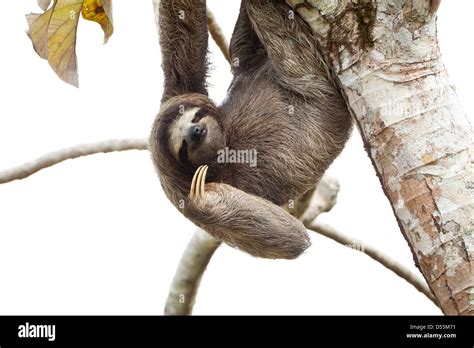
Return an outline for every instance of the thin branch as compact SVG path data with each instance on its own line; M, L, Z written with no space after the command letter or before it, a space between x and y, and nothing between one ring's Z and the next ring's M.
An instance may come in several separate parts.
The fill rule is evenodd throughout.
M222 31L211 10L207 7L207 17L208 29L210 33L212 38L220 49L226 60L231 64L231 60L229 50L229 45Z
M314 231L343 245L351 247L364 253L405 280L412 285L419 291L425 295L439 308L439 304L433 294L424 281L401 264L374 248L361 243L339 232L331 226L316 222L306 223L305 225L308 229Z
M148 149L148 143L147 139L113 139L87 144L81 144L49 153L31 161L10 169L5 170L0 172L0 184L6 183L16 180L23 179L41 170L52 166L69 159L72 159L99 153L107 153L119 151L134 150L144 150Z
M212 256L221 243L201 229L198 229L191 239L184 252L172 283L165 308L165 315L186 315L191 314L198 288L203 274Z

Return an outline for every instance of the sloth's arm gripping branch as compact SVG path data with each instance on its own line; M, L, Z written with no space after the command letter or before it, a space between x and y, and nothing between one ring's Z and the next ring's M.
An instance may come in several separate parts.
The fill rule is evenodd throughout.
M206 0L159 0L158 23L161 49L162 53L162 64L165 80L164 84L165 88L162 102L173 96L188 93L199 93L207 95L206 85L208 36L206 8Z

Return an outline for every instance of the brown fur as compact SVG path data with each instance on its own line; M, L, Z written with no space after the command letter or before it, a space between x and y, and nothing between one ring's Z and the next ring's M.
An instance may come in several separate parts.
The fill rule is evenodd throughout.
M311 244L303 225L279 206L297 198L315 186L327 168L342 149L350 133L352 123L343 98L328 76L329 72L319 56L315 42L304 22L298 17L288 19L289 8L282 1L244 0L232 38L230 50L234 76L225 101L218 107L208 98L205 89L207 38L205 15L205 1L193 1L194 7L187 7L192 1L178 0L162 0L160 9L161 41L165 74L165 90L162 107L153 127L150 142L154 161L166 194L177 207L184 201L184 215L214 236L252 255L270 258L295 258ZM231 149L256 149L258 165L253 168L247 164L225 163L182 163L171 154L169 147L169 131L173 120L179 116L178 107L205 107L218 122L225 136L225 145ZM199 164L209 164L205 197L197 201L187 198L192 177ZM181 8L187 8L193 21L187 23L171 18Z

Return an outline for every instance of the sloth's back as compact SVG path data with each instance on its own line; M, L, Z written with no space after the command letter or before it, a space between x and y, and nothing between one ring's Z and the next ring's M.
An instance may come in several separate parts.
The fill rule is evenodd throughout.
M345 120L347 112L345 105L335 107L333 102L342 103L342 99L327 98L330 105L325 105L321 100L307 99L280 86L269 64L265 64L256 71L237 77L229 91L229 96L221 106L224 117L223 122L226 134L227 146L229 150L242 150L246 153L256 153L256 160L252 163L227 163L222 166L222 180L242 190L265 198L279 205L285 204L290 200L294 200L316 184L332 161L340 152L348 136L351 126L350 120Z

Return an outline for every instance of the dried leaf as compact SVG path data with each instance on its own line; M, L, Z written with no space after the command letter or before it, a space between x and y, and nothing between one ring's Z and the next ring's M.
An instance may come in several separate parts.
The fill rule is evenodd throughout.
M28 34L32 41L36 51L42 58L47 59L50 65L59 77L66 82L78 87L77 59L75 51L77 26L80 15L83 0L55 0L53 6L43 14L31 14L27 15L29 30Z
M112 10L111 0L85 0L82 9L82 13L83 17L87 20L91 20L100 24L104 33L104 42L105 44L113 33Z
M45 11L42 15L33 13L26 15L29 27L28 35L32 41L35 50L41 58L47 59L50 65L59 77L66 82L78 87L77 57L75 52L77 27L81 11L84 18L99 23L104 31L104 37L105 43L109 39L113 32L111 0L54 0L52 7L51 0L38 0L38 5Z
M33 13L26 15L27 21L30 29L27 33L31 40L33 44L35 50L42 59L47 59L47 51L48 37L47 32L52 13L52 8L46 12L42 14L35 14Z
M48 7L50 6L51 0L38 0L38 5L43 11L47 11Z

